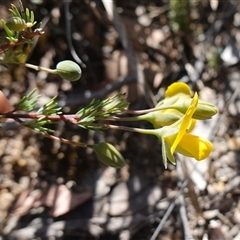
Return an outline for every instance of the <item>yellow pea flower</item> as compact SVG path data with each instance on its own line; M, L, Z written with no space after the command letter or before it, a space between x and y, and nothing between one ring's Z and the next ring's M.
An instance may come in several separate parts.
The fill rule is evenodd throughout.
M168 160L175 165L175 160L173 156L174 152L178 152L183 155L194 158L197 160L202 160L209 156L209 155L213 149L213 145L209 141L198 136L193 135L188 133L189 129L189 125L191 125L192 118L198 104L198 96L196 92L191 103L184 116L180 120L169 126L165 126L157 130L156 136L161 139L162 143L162 147L163 161L166 168Z
M191 90L187 84L180 82L176 82L168 87L165 93L165 98L157 104L155 108L156 110L136 117L133 119L138 121L141 120L149 121L155 128L159 128L164 126L168 126L176 122L182 118L191 104L192 98ZM192 120L189 124L189 128L188 132L192 130L196 123L196 119L202 120L211 118L215 114L217 113L217 108L212 104L204 101L198 100L198 102L194 112L192 116Z
M174 153L175 151L185 156L194 158L199 161L207 158L213 149L213 144L206 139L190 134L194 127L198 119L208 119L217 113L217 109L213 104L199 100L196 92L192 98L191 90L187 84L180 82L176 82L168 87L165 93L165 98L156 105L155 110L133 118L135 120L146 120L153 124L155 129L134 129L134 131L145 134L150 134L154 135L160 139L162 143L162 153L164 166L167 168L167 163L168 159L171 163L175 164Z

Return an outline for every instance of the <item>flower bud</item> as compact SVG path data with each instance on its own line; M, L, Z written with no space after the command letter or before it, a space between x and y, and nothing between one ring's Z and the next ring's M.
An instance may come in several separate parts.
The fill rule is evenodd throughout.
M78 64L75 63L75 62L68 60L64 60L66 61L62 61L57 64L56 69L57 74L61 76L63 78L69 81L76 81L80 79L82 73L81 69Z
M18 17L13 17L9 19L8 19L6 23L6 25L10 30L19 32L27 28L27 24L26 24L25 20Z
M204 120L209 119L217 113L218 111L215 105L211 104L211 103L200 100L198 100L198 103L195 111L192 117L192 118L200 120ZM174 108L183 113L185 113L191 103L192 99L190 98L191 99L186 99L181 102L182 101L177 102L175 106L174 104Z
M101 142L99 143L91 146L91 147L97 155L100 160L105 164L108 166L116 168L121 168L125 166L125 161L123 157L119 151L112 145L106 142Z
M218 111L216 106L208 102L207 102L200 100L199 99L197 107L193 115L193 118L201 120L210 119L213 115L217 114Z

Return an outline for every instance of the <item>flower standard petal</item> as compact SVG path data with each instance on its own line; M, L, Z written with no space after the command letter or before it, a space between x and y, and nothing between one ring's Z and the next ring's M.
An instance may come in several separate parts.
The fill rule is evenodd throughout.
M191 90L187 84L180 82L176 82L172 84L167 88L167 89L165 93L165 97L168 98L172 97L179 94L187 95L187 97L191 97Z
M169 107L173 105L174 105L180 101L181 102L183 102L183 100L190 99L191 99L191 90L187 84L180 82L175 82L169 86L165 92L165 99L164 99L157 104L156 107Z
M173 154L177 146L181 140L189 126L191 122L192 116L193 115L195 110L198 103L198 96L196 92L195 94L190 105L185 114L181 122L180 128L175 140L171 148L171 153Z

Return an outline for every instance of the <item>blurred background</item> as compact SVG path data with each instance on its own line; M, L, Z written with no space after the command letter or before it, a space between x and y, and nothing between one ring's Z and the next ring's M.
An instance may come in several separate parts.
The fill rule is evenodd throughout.
M127 162L127 166L119 170L104 166L91 151L51 141L39 134L9 122L3 124L0 133L0 233L1 239L25 240L29 239L119 239L123 240L134 239L138 240L155 239L167 240L174 239L240 239L240 175L239 155L240 145L239 116L240 108L239 96L240 86L240 2L233 0L133 0L129 1L99 0L24 0L23 5L34 11L36 20L41 23L45 34L38 38L33 48L29 51L27 62L53 69L59 61L69 59L81 64L83 73L81 80L73 83L62 80L59 76L33 71L22 66L15 66L8 69L0 66L0 87L12 104L16 104L25 94L36 88L41 95L39 106L57 95L59 104L65 113L75 113L93 99L103 99L119 92L126 93L132 110L153 108L159 100L163 99L166 88L173 82L180 81L187 83L193 91L197 91L201 99L215 104L219 110L219 114L209 121L199 122L194 131L214 143L214 150L208 159L200 162L177 155L177 166L169 164L166 170L162 163L160 142L155 137L111 130L104 132L87 131L69 123L60 123L54 127L57 136L92 144L101 141L107 141L113 144L120 150ZM8 20L10 3L20 6L17 0L0 0L0 17ZM151 127L147 122L122 123L122 125L146 128Z

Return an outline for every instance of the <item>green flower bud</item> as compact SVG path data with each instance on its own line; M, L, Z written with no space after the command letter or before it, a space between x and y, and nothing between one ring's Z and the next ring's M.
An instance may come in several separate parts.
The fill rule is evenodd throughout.
M198 100L198 104L196 109L193 115L193 118L201 120L210 119L213 115L217 114L218 111L216 106L208 102L202 101L203 100Z
M106 142L101 142L99 143L91 146L91 147L97 155L100 160L105 164L108 166L116 168L121 168L125 166L125 161L123 157L119 151L112 145Z
M218 111L215 105L211 104L211 103L200 100L198 100L198 103L195 111L192 117L192 118L200 120L204 120L209 119L217 113ZM192 99L190 98L191 99L186 99L181 102L182 101L180 101L173 105L175 109L185 114L186 111L191 103Z
M66 61L62 61L57 64L56 69L57 74L61 76L63 78L69 81L76 81L80 79L82 73L81 69L78 64L75 63L75 62L68 60L64 60Z
M19 32L27 28L27 24L26 24L25 20L18 17L13 17L9 19L8 19L6 23L6 25L10 30Z

